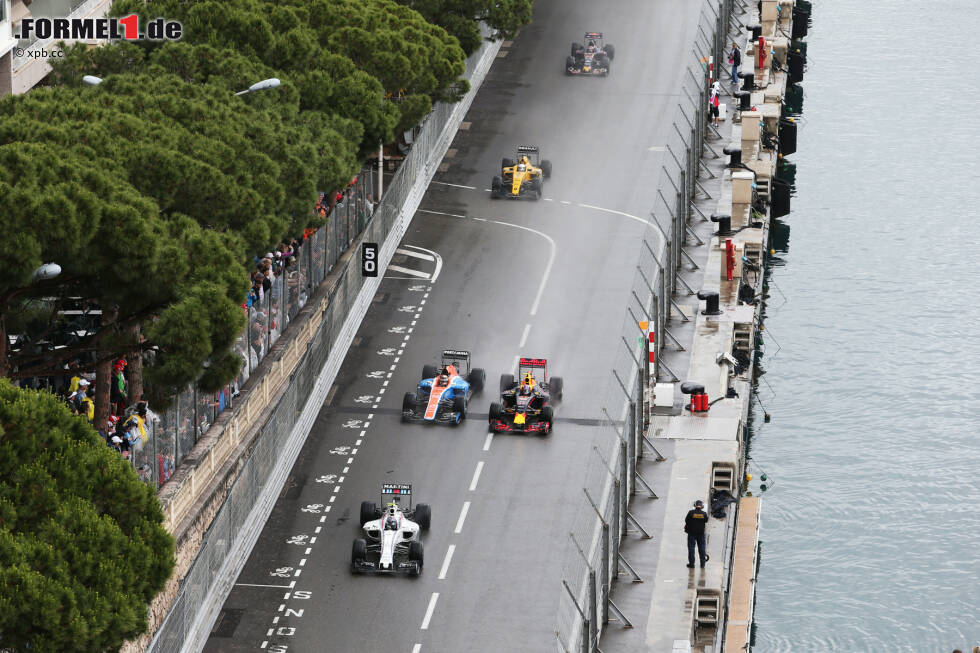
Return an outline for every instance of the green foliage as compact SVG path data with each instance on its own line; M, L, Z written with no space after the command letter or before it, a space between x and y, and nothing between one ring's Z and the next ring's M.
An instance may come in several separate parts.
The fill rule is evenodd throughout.
M115 15L137 12L143 20L157 15L183 21L184 32L181 42L158 45L146 43L138 45L149 53L146 61L188 81L205 82L239 90L262 78L275 77L291 84L299 94L302 111L315 111L360 122L359 153L363 159L381 141L390 142L397 133L420 123L435 101L457 102L468 89L468 82L459 78L465 70L465 54L456 39L409 8L392 0L277 0L205 0L199 3L174 0L116 0L111 11ZM68 79L80 79L82 74L96 74L91 54L56 63L60 75ZM408 96L409 102L384 103L385 94ZM118 66L120 55L101 55L101 59Z
M402 4L416 10L428 21L443 28L457 39L468 57L479 48L482 41L479 22L484 22L494 31L493 38L512 39L519 29L531 22L533 0L397 0Z
M162 588L173 570L174 540L163 527L163 513L151 489L140 481L128 464L102 442L84 421L72 416L57 399L46 393L21 390L0 378L0 649L15 651L110 651L145 630L147 605Z

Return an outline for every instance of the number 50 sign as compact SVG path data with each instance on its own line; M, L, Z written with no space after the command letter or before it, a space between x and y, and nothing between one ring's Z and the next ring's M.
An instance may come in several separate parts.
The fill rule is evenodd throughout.
M361 248L362 270L362 276L367 277L378 277L378 244L365 242Z

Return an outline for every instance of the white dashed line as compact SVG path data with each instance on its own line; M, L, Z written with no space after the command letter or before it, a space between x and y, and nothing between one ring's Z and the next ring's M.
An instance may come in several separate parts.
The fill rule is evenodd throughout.
M457 534L461 533L465 519L468 513L470 506L470 502L466 501L463 505L461 511L459 518L458 518L454 532Z
M265 649L268 645L268 641L263 641L260 646L260 648ZM414 650L413 653L415 653Z
M353 457L349 457L347 463L349 465L353 463L354 462L354 458Z
M340 486L335 486L334 491L334 493L336 493L340 491Z
M356 454L358 450L356 449L358 448L356 448L352 450L352 454Z
M317 534L319 534L322 529L322 527L321 526L317 526L314 532Z
M394 364L390 366L390 372L396 371L395 370L397 366L398 365L394 365Z
M448 549L443 563L438 577L439 580L445 579L455 550L455 545L450 545Z
M560 200L560 204L561 203L565 205L570 205L571 203L570 201L562 200Z
M301 575L301 571L303 570L297 569L293 575L297 577Z
M476 467L475 472L469 487L469 491L475 491L484 465L484 461L479 461Z
M335 501L336 499L336 495L332 495L329 500L331 503Z
M345 479L345 476L340 476L337 482L338 483L343 483ZM358 444L360 444L360 441L358 441Z
M312 548L307 548L304 555L310 555L312 551Z
M325 523L327 518L325 517L327 516L321 516L320 519L320 523Z
M280 618L281 617L277 616L275 617L274 617L272 622L274 625L278 624Z
M349 466L345 466L342 473L345 474L347 474L349 470Z
M439 593L433 593L431 597L421 625L421 630L427 630L435 608L439 595Z
M311 544L315 544L317 538L314 536L315 537L311 537L310 542Z
M304 558L300 560L299 565L301 566L305 566L307 559L308 558Z
M488 433L483 447L483 451L488 451L490 448L493 438L493 432L489 432L491 433Z
M526 324L521 337L519 345L520 349L524 347L528 337L531 327L531 323Z
M421 649L421 643L417 643L413 646L412 653L420 653Z
M281 604L278 609L279 612L282 612L285 608L285 604ZM288 593L287 596L288 598Z

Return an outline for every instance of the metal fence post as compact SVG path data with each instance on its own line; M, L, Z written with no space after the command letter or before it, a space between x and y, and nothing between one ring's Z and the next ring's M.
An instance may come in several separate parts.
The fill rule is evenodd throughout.
M590 653L594 653L598 649L597 596L596 577L594 569L590 567L588 579L589 611L589 627L588 631L589 649Z

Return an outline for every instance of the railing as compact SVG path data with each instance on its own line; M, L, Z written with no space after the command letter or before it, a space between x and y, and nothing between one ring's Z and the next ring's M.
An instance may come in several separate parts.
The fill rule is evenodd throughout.
M291 441L290 436L328 358L364 284L359 261L351 257L325 302L317 298L326 307L312 316L310 328L313 332L290 376L283 395L264 423L255 445L203 539L199 552L183 579L176 596L147 650L160 653L194 650L201 633L200 615L208 609L205 601L229 588L221 586L231 550L240 539L248 536L248 521L270 482L270 477ZM384 196L364 229L363 241L384 243L403 215L405 204L416 206L424 186L455 133L450 120L459 121L465 106L438 104L427 117L409 152L391 181L384 186ZM484 74L500 45L486 42L467 61L466 78ZM327 258L344 249L357 232L352 230L346 234L327 235Z
M651 215L656 226L646 228L620 336L622 344L613 360L598 428L575 507L564 557L555 632L558 649L567 653L592 653L598 650L599 639L612 610L622 622L629 622L609 598L621 568L631 569L619 553L620 542L629 527L641 532L642 526L633 522L628 510L631 497L638 492L657 495L636 472L637 461L648 455L660 456L644 437L648 420L643 402L649 384L666 375L679 380L660 360L663 349L668 346L673 296L678 293L692 295L698 290L689 287L677 273L688 255L683 251L698 185L698 175L707 129L708 56L714 56L716 81L723 73L722 62L733 0L708 0L701 15L693 58L697 62L686 70L682 84L682 98L677 107L665 150L665 162ZM655 368L649 373L650 341L639 323L648 321L654 334Z
M373 205L369 200L375 181L373 168L364 169L327 218L327 223L303 241L295 253L295 264L283 269L259 302L246 309L248 317L246 327L235 345L235 350L242 359L242 370L235 380L217 393L204 393L190 386L180 393L170 408L159 413L147 425L149 433L146 443L138 443L132 452L130 461L142 479L157 488L165 483L199 440L225 409L232 407L242 387L276 343L283 332L359 234L363 231L373 212Z

